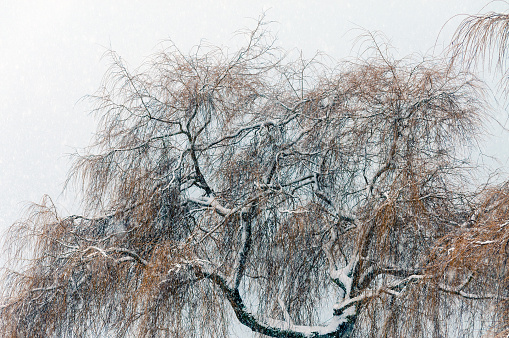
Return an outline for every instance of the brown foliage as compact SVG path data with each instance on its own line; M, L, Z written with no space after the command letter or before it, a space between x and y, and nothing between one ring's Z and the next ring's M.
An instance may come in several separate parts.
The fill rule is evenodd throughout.
M6 337L88 336L92 335L198 337L228 336L230 320L234 317L254 331L273 337L419 336L460 334L478 328L483 311L490 327L506 312L490 308L505 303L505 264L507 209L506 187L476 193L465 184L470 166L465 155L478 136L483 116L479 85L471 74L459 71L444 60L393 59L378 36L370 36L370 47L362 57L332 65L325 56L303 61L274 48L274 41L261 23L247 35L246 45L235 53L201 45L188 57L171 44L142 68L131 72L117 55L111 52L112 66L100 91L92 99L101 122L94 144L85 155L77 156L70 178L82 188L86 216L59 217L48 199L24 220L13 227L11 235L32 246L10 251L28 259L21 272L5 274L7 294L1 312L0 330ZM325 310L333 319L317 327Z

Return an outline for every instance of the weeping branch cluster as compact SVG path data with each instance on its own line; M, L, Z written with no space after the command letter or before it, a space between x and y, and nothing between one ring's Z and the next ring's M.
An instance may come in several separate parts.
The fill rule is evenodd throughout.
M464 184L471 168L466 155L480 133L484 110L478 81L470 74L458 70L443 60L393 59L378 36L373 37L364 56L335 64L319 56L310 60L296 58L277 48L261 21L236 53L204 46L185 56L173 44L153 57L149 64L132 72L117 54L111 53L112 65L101 88L92 98L100 123L94 144L85 154L77 155L69 180L79 185L83 194L84 215L61 217L48 199L33 207L27 218L11 228L12 243L27 243L12 254L29 259L21 272L6 273L4 305L0 308L0 331L6 336L57 337L94 335L196 337L228 336L233 317L255 332L274 337L329 337L374 336L385 332L389 336L440 336L461 329L464 315L478 316L493 303L501 307L486 318L494 321L505 314L503 307L508 296L504 288L507 272L501 268L508 236L507 187L477 193ZM500 261L487 260L486 252Z

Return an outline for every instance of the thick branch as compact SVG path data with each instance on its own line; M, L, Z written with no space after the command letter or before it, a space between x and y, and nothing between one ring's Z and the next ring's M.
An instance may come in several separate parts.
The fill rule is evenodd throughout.
M240 221L242 224L242 228L241 247L237 255L236 260L234 264L233 275L232 274L233 289L238 289L242 278L244 274L248 254L251 247L252 241L251 216L254 210L249 210L249 213L241 213ZM252 205L250 209L255 208Z
M357 314L356 309L352 306L350 311L345 311L340 315L334 315L330 323L326 326L299 326L286 321L282 321L269 318L262 320L257 319L246 307L238 289L233 289L229 287L225 278L219 274L212 271L206 271L206 269L200 266L195 266L195 272L198 277L202 277L207 278L215 283L221 290L231 305L238 320L253 331L272 337L304 338L309 337L319 338L334 337L348 337L353 328Z

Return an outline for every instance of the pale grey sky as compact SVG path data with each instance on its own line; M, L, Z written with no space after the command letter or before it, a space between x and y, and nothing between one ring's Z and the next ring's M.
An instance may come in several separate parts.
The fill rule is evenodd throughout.
M59 197L69 164L67 154L87 145L95 128L94 119L86 113L91 109L86 102L79 102L80 98L95 91L98 87L109 61L101 57L109 46L115 50L134 68L156 49L161 41L171 38L184 52L204 39L213 44L230 46L234 32L239 29L252 26L255 19L265 10L267 20L274 21L273 30L277 33L281 47L302 49L308 57L320 50L338 59L349 56L357 28L382 31L390 40L401 57L411 53L426 54L438 40L437 52L450 41L452 33L462 19L455 14L476 14L488 1L458 0L404 0L268 1L230 1L226 0L176 1L36 1L2 0L0 4L0 230L4 229L18 218L28 201L39 201L45 192L53 197L64 213L75 211L68 198ZM505 134L491 142L493 153L504 154L509 147L508 138ZM505 2L492 2L485 10L503 11L509 7Z

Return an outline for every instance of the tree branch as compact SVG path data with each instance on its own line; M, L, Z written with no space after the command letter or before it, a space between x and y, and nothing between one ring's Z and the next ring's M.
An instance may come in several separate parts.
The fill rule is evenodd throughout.
M477 300L482 299L492 299L505 300L509 300L509 297L505 297L500 295L492 294L488 293L484 294L477 294L465 292L462 290L462 286L455 288L448 286L444 284L439 284L438 287L439 290L448 293L457 295L467 299Z
M233 289L238 289L245 270L247 259L252 242L251 233L252 235L251 222L251 218L254 211L254 204L252 204L250 208L248 213L241 212L240 220L242 227L241 247L237 255L234 265L232 279L232 285Z
M238 209L232 209L223 207L217 200L215 197L209 197L195 198L189 197L188 201L204 206L211 208L218 214L225 217L233 213Z
M272 337L305 338L311 337L318 338L346 337L353 329L354 322L357 315L352 306L350 311L345 311L340 315L334 315L330 323L326 326L305 326L295 325L286 321L277 320L269 318L262 320L257 319L246 307L240 295L239 290L230 288L225 278L219 274L211 271L207 271L203 266L195 266L195 272L197 276L206 278L214 282L221 290L226 297L232 307L237 318L242 324L248 327L253 331Z

